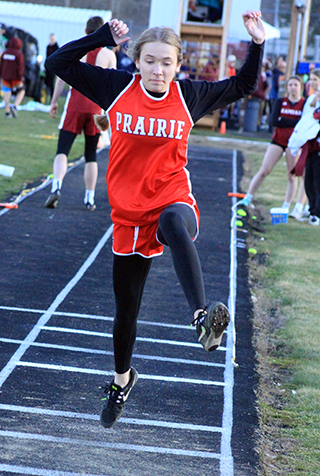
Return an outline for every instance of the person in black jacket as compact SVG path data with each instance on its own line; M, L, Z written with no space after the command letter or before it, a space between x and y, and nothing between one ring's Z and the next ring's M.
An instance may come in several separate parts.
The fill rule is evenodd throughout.
M46 59L52 54L59 49L59 46L56 40L56 35L52 32L49 37L49 44L47 45L46 52ZM55 75L50 72L46 67L45 70L45 83L48 89L50 95L51 100L53 96L54 87L54 83Z

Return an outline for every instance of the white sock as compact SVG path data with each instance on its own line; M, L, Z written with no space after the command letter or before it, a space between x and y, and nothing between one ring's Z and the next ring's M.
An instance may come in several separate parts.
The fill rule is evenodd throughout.
M253 195L249 193L246 193L245 198L246 199L250 202L248 203L250 203L253 197Z
M62 180L60 179L53 179L52 182L51 193L55 192L58 188L60 190L62 187Z
M295 207L294 207L297 211L302 212L303 208L303 204L299 202L298 201L295 205Z
M307 212L309 212L309 204L306 204L304 207L304 211Z
M95 191L90 190L86 190L85 193L84 203L86 204L89 203L92 205L94 204Z
M290 206L290 202L288 202L284 201L282 205L282 208L289 208Z

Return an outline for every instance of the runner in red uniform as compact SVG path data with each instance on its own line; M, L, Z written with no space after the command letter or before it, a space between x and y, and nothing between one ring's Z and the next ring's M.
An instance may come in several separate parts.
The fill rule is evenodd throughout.
M296 191L297 185L297 177L290 173L294 166L298 157L294 157L287 146L294 127L300 119L305 101L302 97L302 83L299 77L293 76L288 80L287 87L288 97L277 99L273 109L273 126L276 128L272 137L272 141L267 150L260 169L251 181L247 195L238 203L248 206L255 194L266 177L269 175L284 153L286 154L286 158L288 171L288 181L285 199L282 207L288 209ZM300 184L298 201L302 201L305 197L304 186L303 181Z
M193 314L193 324L197 327L198 341L209 351L216 349L221 343L222 335L230 320L229 311L223 303L215 303L207 308L202 273L196 248L193 242L198 233L198 209L192 193L189 175L186 169L188 137L193 124L208 112L234 102L255 89L261 66L265 33L260 17L262 13L248 11L243 14L244 25L254 41L250 44L246 61L236 76L219 82L195 81L184 79L173 81L175 74L179 71L182 60L182 40L169 28L151 28L142 34L132 49L132 57L141 73L136 75L124 71L106 70L81 63L80 58L89 51L103 45L115 46L128 41L128 27L121 21L113 20L93 34L64 46L47 60L47 67L56 74L107 111L107 115L97 120L102 128L110 123L111 145L107 177L108 193L114 225L113 248L114 254L113 277L116 307L113 335L115 364L115 376L108 390L108 398L101 414L101 424L111 428L120 417L126 400L138 377L135 369L131 367L131 360L136 333L136 323L144 286L152 261L151 257L161 254L163 244L170 247L175 269Z
M100 136L100 131L96 126L94 122L94 115L102 112L100 106L83 95L79 91L74 88L70 87L59 126L60 130L56 155L53 167L53 176L51 192L45 203L46 208L55 208L61 198L61 193L62 183L67 170L67 159L76 136L84 132L85 138L85 149L84 154L86 163L85 164L84 173L85 191L84 202L86 210L93 211L96 209L95 200L95 188L98 175L97 154L96 156L97 147ZM112 51L102 47L98 47L86 54L82 60L88 64L108 68L116 68L116 56ZM58 99L61 95L65 87L65 83L61 78L57 78L51 102L50 115L55 118L58 109ZM103 19L97 16L89 18L85 30L87 34L91 34L103 25Z

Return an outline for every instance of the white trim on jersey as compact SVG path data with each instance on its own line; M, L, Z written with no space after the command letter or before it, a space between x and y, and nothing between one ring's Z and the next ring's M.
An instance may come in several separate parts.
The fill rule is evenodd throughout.
M62 114L61 117L60 122L58 126L58 129L63 129L64 122L67 114L67 110L69 102L71 97L71 92L72 88L70 85L68 92L66 100L64 105L64 109Z
M111 141L112 135L112 125L110 119L109 112L113 107L115 104L127 90L131 87L135 80L135 76L137 75L133 75L132 79L129 83L120 93L114 100L112 103L105 112L108 119L109 125L110 139Z

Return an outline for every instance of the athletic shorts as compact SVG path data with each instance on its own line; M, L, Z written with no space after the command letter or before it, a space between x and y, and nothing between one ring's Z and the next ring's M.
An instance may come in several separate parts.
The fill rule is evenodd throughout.
M19 80L8 81L2 80L2 91L4 92L8 92L13 91L19 88L23 88L23 82Z
M276 145L282 148L284 152L285 152L285 151L287 147L288 146L284 146L280 144L273 140L272 139L271 144Z
M100 133L100 130L96 126L94 122L93 113L87 113L67 112L66 116L60 123L59 128L79 135L84 131L84 135L94 136Z
M165 245L160 242L157 236L158 224L158 220L153 223L141 226L129 226L117 224L114 224L113 231L113 244L112 249L114 254L121 255L129 255L138 254L144 257L149 258L160 256L163 252L163 246ZM198 209L194 210L197 226L197 230L195 235L192 240L195 241L198 235L199 225L199 216Z

